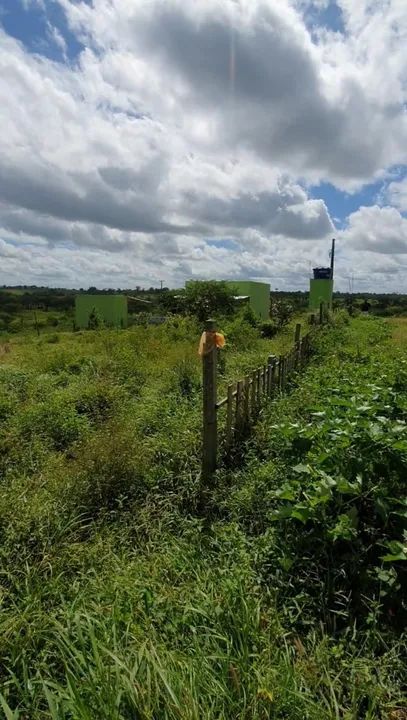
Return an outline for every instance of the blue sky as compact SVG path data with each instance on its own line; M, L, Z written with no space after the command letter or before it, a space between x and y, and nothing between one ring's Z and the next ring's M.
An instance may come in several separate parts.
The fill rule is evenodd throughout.
M345 33L345 28L343 14L341 9L336 2L331 1L325 6L318 6L311 3L309 8L305 16L306 21L308 26L312 29L326 28L335 32Z
M70 30L66 21L66 17L60 5L55 2L48 2L43 5L35 0L0 0L0 20L3 27L8 34L23 43L28 52L36 53L57 62L71 62L75 60L83 49L83 45ZM65 42L66 53L52 35L52 28L56 29Z
M397 0L372 5L368 0L252 0L249 14L247 0L195 0L194 6L177 2L129 3L125 0L86 0L0 0L2 121L9 132L0 144L0 171L6 180L0 190L0 254L5 260L2 281L38 279L50 283L149 284L164 278L167 285L178 285L188 277L247 277L278 280L279 286L305 287L309 268L326 257L332 235L338 238L338 284L346 285L352 266L364 287L371 277L389 288L405 289L407 246L406 114L407 98L405 39L407 12ZM234 27L233 57L229 28Z

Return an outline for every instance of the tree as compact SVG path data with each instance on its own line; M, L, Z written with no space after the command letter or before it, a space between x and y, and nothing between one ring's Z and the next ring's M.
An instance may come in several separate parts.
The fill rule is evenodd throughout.
M286 325L292 317L294 308L291 303L283 299L272 299L271 304L271 317L280 328Z
M220 281L195 281L187 284L185 291L185 305L187 313L196 316L198 320L202 322L214 315L220 314L225 315L231 314L235 309L234 291L226 282Z
M104 326L104 321L102 316L96 307L93 307L92 310L89 315L88 324L88 329L96 330Z

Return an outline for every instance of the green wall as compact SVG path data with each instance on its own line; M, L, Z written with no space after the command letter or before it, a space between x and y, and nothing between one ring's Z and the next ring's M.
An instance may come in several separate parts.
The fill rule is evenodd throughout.
M90 295L84 294L76 296L75 307L75 323L78 328L88 328L89 324L89 317L94 309L98 317L102 319L105 325L116 327L127 327L128 320L127 299L124 295Z
M332 308L333 284L333 279L311 279L310 282L309 308L312 310L318 310L322 301L326 307Z
M250 306L259 319L266 321L270 319L270 288L269 284L252 281L228 281L227 285L235 290L237 295L249 296Z

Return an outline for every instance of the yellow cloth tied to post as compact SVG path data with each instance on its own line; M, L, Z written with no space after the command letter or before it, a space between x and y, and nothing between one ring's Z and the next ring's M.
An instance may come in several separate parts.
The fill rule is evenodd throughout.
M202 333L199 345L199 349L198 351L200 356L206 355L213 350L214 347L219 348L223 348L225 345L225 338L223 334L216 332L210 331L206 331Z

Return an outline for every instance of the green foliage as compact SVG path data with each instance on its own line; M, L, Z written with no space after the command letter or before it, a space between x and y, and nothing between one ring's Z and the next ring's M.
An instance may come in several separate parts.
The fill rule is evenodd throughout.
M102 315L96 307L94 307L89 315L88 325L88 329L93 330L99 329L104 327L104 320Z
M270 339L274 337L278 332L278 327L275 322L271 321L267 321L269 322L263 322L260 326L260 332L262 336L262 337Z
M72 334L58 329L59 343L47 343L47 335L12 335L9 353L0 356L0 706L5 717L35 720L211 719L216 718L315 720L389 720L403 704L405 646L400 630L403 609L406 442L407 367L395 344L407 346L407 326L363 318L349 321L344 313L335 315L314 340L314 361L287 394L263 407L252 439L246 443L241 468L218 471L209 500L210 515L203 517L196 512L200 491L201 368L197 350L202 324L194 317L175 317L158 327L135 326L125 332L104 329ZM292 346L296 318L271 340L260 337L261 330L240 315L221 322L227 339L226 364L219 391L267 358Z
M259 333L258 329L245 319L244 315L240 315L231 321L223 323L227 345L235 350L241 351L249 349L251 346L255 346L259 338Z
M7 328L9 332L13 333L17 333L22 330L23 326L23 322L21 318L15 318L9 322Z
M251 327L256 328L259 326L259 321L251 306L248 303L240 313L240 316L244 322L251 326Z
M294 311L294 307L292 303L286 299L273 296L271 304L271 318L277 326L278 328L282 328L288 323L292 316Z
M18 434L24 439L47 438L55 449L64 449L77 440L86 432L88 425L86 418L79 415L74 408L65 404L60 398L56 398L51 402L41 402L33 406L29 406L22 415L18 418L17 425Z
M403 626L406 609L404 603L407 517L403 490L407 469L406 421L407 363L403 357L383 355L383 347L376 352L372 348L386 341L387 327L376 321L365 320L350 331L338 319L334 329L326 330L319 338L319 352L324 355L325 364L310 371L292 398L290 411L277 422L274 409L264 416L254 453L265 461L252 478L243 481L256 489L250 504L246 507L247 521L254 530L270 528L270 543L264 547L263 573L281 595L281 602L291 621L302 626L313 624L316 612L329 629L355 624L365 628L372 624ZM392 575L382 574L386 563L392 563ZM332 350L340 346L339 358ZM278 462L278 475L274 470Z
M169 313L175 315L180 315L186 312L185 295L185 290L180 290L174 291L166 290L160 295L159 300L159 306L164 312Z
M192 398L192 396L196 398L197 392L201 386L201 380L196 363L189 358L182 358L174 367L174 372L175 378L174 389L184 397Z
M233 289L228 286L226 282L210 281L195 281L187 284L185 291L185 306L187 313L196 317L200 322L204 322L206 319L221 315L230 315L235 309L234 293Z

